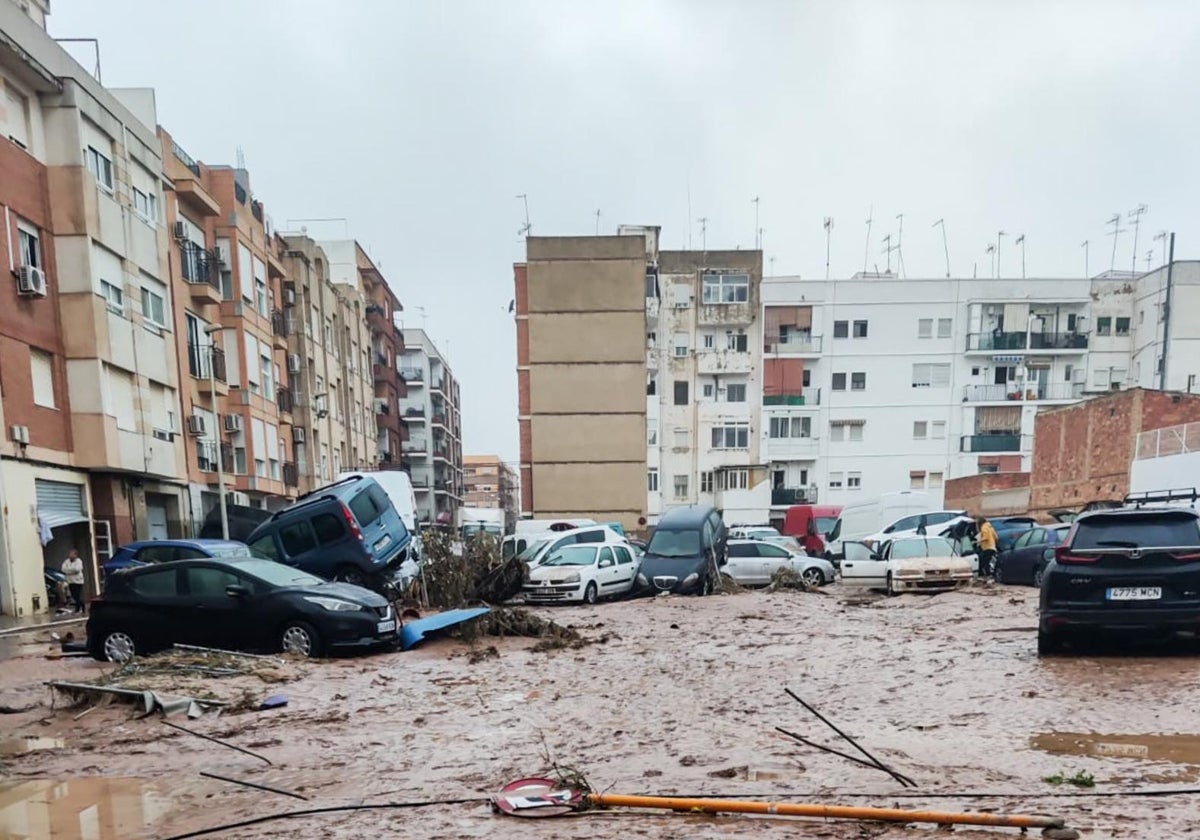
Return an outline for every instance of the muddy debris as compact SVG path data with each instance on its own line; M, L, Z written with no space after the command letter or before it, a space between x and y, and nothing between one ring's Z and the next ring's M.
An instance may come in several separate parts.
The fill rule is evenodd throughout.
M463 546L461 555L453 550L451 534L443 531L428 531L423 537L425 567L421 576L413 583L410 595L436 609L450 609L484 604L495 605L507 602L519 593L527 575L527 565L515 557L503 561L500 543L492 534L480 533L472 536Z
M765 588L770 592L787 591L795 591L807 593L826 594L818 587L808 583L797 573L791 569L785 568L780 568L773 573L770 584Z
M484 648L474 648L468 654L467 659L470 664L476 664L485 660L493 658L499 658L500 654L498 649L494 645L490 645Z

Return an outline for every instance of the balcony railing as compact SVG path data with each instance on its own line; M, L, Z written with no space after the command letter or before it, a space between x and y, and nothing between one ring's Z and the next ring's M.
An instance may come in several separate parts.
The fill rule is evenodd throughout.
M781 394L763 395L763 406L813 406L820 405L820 388L810 388L800 392L789 392Z
M199 379L208 379L212 377L221 382L226 382L226 361L223 349L215 345L197 344L189 344L188 350L189 368L190 375Z
M765 353L788 354L816 354L821 352L822 344L822 337L799 333L790 333L783 336L766 336L764 343L764 349Z
M772 488L771 499L771 505L815 504L817 500L817 487L801 487L797 488L781 487Z
M991 331L993 332L971 333L967 337L967 351L993 351L1022 350L1026 349L1027 332L1017 332Z
M201 172L199 164L177 143L173 143L173 154L197 177L201 177Z
M1084 387L1083 383L1072 383L1064 382L1054 383L1034 382L1014 383L1009 384L975 385L965 386L963 402L1037 401L1042 400L1070 400L1082 398Z
M190 284L207 284L219 289L218 258L216 252L204 248L188 240L184 240L179 243L181 258L181 270L183 278Z
M288 487L298 487L299 482L298 479L299 478L297 465L293 462L285 462L282 467L283 483Z
M963 435L960 442L960 451L971 453L1001 453L1010 452L1015 453L1031 449L1033 436L1010 433L979 433L974 435Z
M401 378L408 382L422 382L424 379L424 371L419 368L400 368L399 371Z
M245 205L247 198L247 193L244 187L235 181L235 197L238 203Z
M276 400L278 411L282 413L290 413L294 410L295 402L291 389L284 387L277 389Z
M1080 332L1060 332L1058 333L1030 333L1030 349L1035 350L1087 350L1089 334Z
M993 331L992 332L970 333L967 337L967 351L994 351L998 352L1011 351L1038 350L1044 351L1057 350L1086 350L1088 346L1088 334L1083 332L1015 332Z
M444 412L434 411L432 414L432 422L445 426L447 422L447 417Z
M402 444L401 451L408 453L423 453L428 451L428 444L426 440L417 438L419 439L412 439Z
M275 336L285 337L288 333L286 320L283 311L279 309L273 309L270 314L270 318L272 327L272 331Z
M251 205L252 214L257 221L262 222L264 218L263 208L262 203L256 200L252 200Z

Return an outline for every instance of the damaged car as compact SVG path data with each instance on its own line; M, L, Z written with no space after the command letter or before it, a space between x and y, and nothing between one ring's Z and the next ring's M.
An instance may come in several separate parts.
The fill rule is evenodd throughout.
M562 547L553 552L538 566L530 570L528 582L522 587L522 593L528 603L565 602L595 603L600 599L627 595L633 587L639 564L634 552L628 545L614 544L575 544Z
M863 542L846 542L841 570L843 583L886 591L889 596L906 592L939 592L969 586L974 575L974 569L970 559L961 555L953 542L945 537L917 536L905 536L870 545Z

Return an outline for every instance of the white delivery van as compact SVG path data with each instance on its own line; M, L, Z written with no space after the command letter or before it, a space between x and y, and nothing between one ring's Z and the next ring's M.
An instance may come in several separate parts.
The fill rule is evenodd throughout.
M584 526L592 526L598 524L594 519L573 519L525 519L517 521L514 530L514 534L523 536L556 531L563 531Z
M843 507L841 514L826 538L826 559L839 560L844 556L842 542L849 540L859 540L874 535L903 517L932 510L936 507L928 494L918 491L898 491L882 494L878 498L850 504Z

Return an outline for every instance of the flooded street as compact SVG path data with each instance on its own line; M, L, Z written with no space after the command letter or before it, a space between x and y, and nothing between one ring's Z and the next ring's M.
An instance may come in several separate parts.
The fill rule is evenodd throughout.
M110 669L86 659L47 660L27 644L0 668L0 765L0 838L164 838L287 811L378 803L484 799L507 782L548 772L547 756L582 773L596 790L613 793L772 797L794 801L1058 815L1089 837L1192 837L1196 796L1137 798L1103 796L1117 791L1200 786L1200 727L1194 715L1200 671L1187 651L1134 658L1116 655L1038 660L1034 653L1036 591L1007 586L931 596L868 599L834 585L824 595L752 592L708 598L673 598L537 611L606 643L534 653L531 639L482 640L473 647L448 639L429 641L415 651L289 667L289 682L269 684L252 676L229 677L213 691L289 696L286 708L170 721L258 754L270 763L166 726L157 715L139 721L129 706L67 708L61 694L53 711L43 679L85 682ZM871 827L866 835L852 823L614 811L560 819L526 820L495 816L483 802L410 809L351 810L238 827L207 836L238 838L399 836L435 838L714 837L933 837L934 827ZM848 753L852 749L783 691L790 688L884 762L920 785L905 791L886 774L790 740L776 726ZM203 777L202 771L291 792L308 801ZM1018 836L1015 829L959 829L978 837Z

